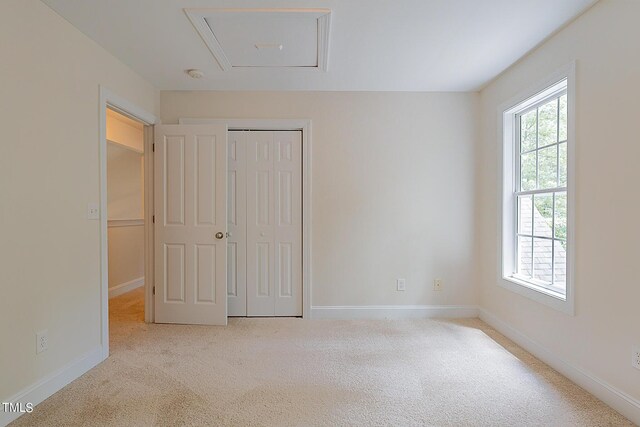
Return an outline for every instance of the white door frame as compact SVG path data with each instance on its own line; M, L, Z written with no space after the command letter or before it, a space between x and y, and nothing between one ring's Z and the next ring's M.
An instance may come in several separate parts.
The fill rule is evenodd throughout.
M156 117L142 108L119 96L103 86L99 87L99 152L100 194L100 262L101 278L100 283L101 289L100 296L102 361L109 357L108 270L107 197L107 155L106 118L107 108L113 109L145 124L144 159L144 193L145 204L144 208L145 262L145 322L153 322L153 285L153 226L152 222L153 206L153 160L152 151L153 133L151 128L157 121Z
M302 236L302 252L303 318L311 319L312 263L311 251L312 227L311 203L312 199L312 150L311 119L225 119L179 118L179 124L226 124L228 131L235 130L298 130L302 131Z

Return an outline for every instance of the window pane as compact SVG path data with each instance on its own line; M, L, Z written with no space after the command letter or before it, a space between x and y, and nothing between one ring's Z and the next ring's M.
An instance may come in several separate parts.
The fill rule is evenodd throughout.
M566 193L556 193L555 200L555 222L554 226L555 228L554 237L559 239L566 240L567 236L567 197Z
M567 276L567 191L553 191L567 186L568 173L567 169L568 105L568 98L565 94L548 96L532 110L524 106L515 116L519 135L517 140L512 141L513 147L519 155L516 166L516 198L517 230L512 229L510 233L516 232L516 275L524 280L534 285L541 285L549 289L565 294Z
M563 187L567 187L567 142L558 145L559 151L559 161L558 170L559 174L558 181L559 179L558 186Z
M532 190L536 188L536 151L529 153L521 155L521 190L524 191Z
M555 253L554 260L554 284L558 285L562 288L566 290L566 241L554 240L554 255Z
M563 141L567 140L567 96L566 94L559 98L559 122L560 126L559 131L559 141Z
M533 235L532 222L532 198L531 194L526 196L518 196L518 232L522 234Z
M552 144L557 142L558 99L554 99L545 104L538 109L538 148L547 145Z
M548 239L538 239L534 238L533 246L534 278L551 284L553 271L552 260L552 245L553 241Z
M517 264L518 266L517 273L527 277L531 277L532 259L532 239L529 237L518 237L518 260Z
M534 232L534 236L548 237L552 237L553 223L553 198L552 194L546 194L538 195L538 194L534 196L534 203L535 207L533 212Z
M538 150L538 189L553 188L557 186L557 154L558 148L554 146L553 146Z
M526 114L521 116L521 152L529 151L536 148L536 109Z

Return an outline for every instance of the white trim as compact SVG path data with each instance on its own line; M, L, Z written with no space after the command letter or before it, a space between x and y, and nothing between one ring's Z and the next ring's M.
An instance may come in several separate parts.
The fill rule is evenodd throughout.
M373 305L369 306L315 306L311 308L312 318L315 319L392 319L415 318L474 318L478 317L479 311L478 307L474 305Z
M126 99L119 96L104 86L100 86L100 99L108 104L109 108L135 120L139 121L146 125L152 125L158 122L155 115L132 103ZM106 119L106 107L105 109L105 121ZM104 138L106 141L106 132Z
M109 289L109 299L113 298L120 295L124 294L144 285L144 276L143 276L136 279L116 285L110 288Z
M144 127L144 149L146 154L143 159L144 163L144 220L145 224L144 231L145 248L144 252L145 272L146 281L145 286L144 319L146 323L151 323L155 321L154 288L154 258L154 225L153 221L154 213L154 160L153 156L154 130L153 126L149 125Z
M541 360L596 397L604 402L636 424L640 425L640 400L635 398L611 385L605 381L559 357L550 350L539 343L531 339L496 316L485 309L480 309L480 319L511 340Z
M216 60L223 71L231 70L232 66L223 49L216 38L212 30L205 20L206 16L205 10L199 9L184 9L184 12Z
M317 49L317 68L326 72L328 69L329 57L330 37L331 17L331 13L329 10L326 14L318 18L318 27L317 38L318 42Z
M312 122L308 119L217 119L195 118L179 118L179 124L226 124L229 130L255 129L268 130L302 130L302 156L303 220L302 240L303 262L303 318L310 318L311 314L312 270L312 165Z
M2 402L8 402L15 403L19 402L25 404L29 402L35 406L43 401L94 367L102 361L102 350L99 346L95 348L48 375L9 398ZM21 413L13 413L0 411L0 425L5 426L22 415Z
M109 219L107 222L108 228L121 227L144 226L145 222L144 219Z
M498 231L499 239L498 252L497 281L498 285L513 292L570 315L575 315L575 254L576 250L575 239L575 197L576 193L575 154L576 137L575 132L575 124L576 86L575 82L576 64L574 61L557 70L546 78L500 105L497 110L498 164L501 166L498 173L498 184L500 197L498 197ZM566 300L524 285L510 276L514 270L515 256L511 257L515 250L515 241L511 230L515 230L514 174L515 150L513 146L513 140L515 133L512 117L523 108L530 107L559 90L558 85L563 79L567 80L568 127L567 134L568 161L567 170L567 242L568 248L566 260L567 264Z
M245 130L249 129L272 130L304 130L311 125L311 120L295 118L293 119L245 119L223 118L179 118L178 123L182 125L215 124L227 125L228 130Z
M136 120L143 122L146 126L153 125L157 121L155 116L127 100L117 95L103 86L99 86L99 171L100 177L99 181L100 189L100 267L101 271L100 290L101 345L102 353L102 360L106 359L109 355L108 273L108 241L107 218L107 147L106 128L107 108L110 108ZM148 214L149 210L145 207L145 236L150 233L151 222ZM145 319L147 319L147 310L151 308L152 301L145 292ZM145 180L145 194L152 190L151 183ZM145 155L145 165L147 160L151 155ZM150 281L147 281L147 288L149 288Z
M331 15L331 9L319 9L287 8L283 9L269 8L184 8L184 12L212 54L223 71L228 71L234 68L245 68L245 66L233 66L229 60L212 29L205 19L213 13L238 12L259 12L264 13L268 12L283 13L305 13L316 17L317 21L317 65L314 67L302 67L305 68L315 68L326 72L328 68L328 63ZM297 66L267 66L263 68L300 68Z

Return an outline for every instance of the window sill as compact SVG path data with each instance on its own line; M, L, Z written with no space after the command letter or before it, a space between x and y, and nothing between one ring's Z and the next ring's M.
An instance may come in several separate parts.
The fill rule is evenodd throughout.
M552 297L557 298L563 301L566 301L566 294L564 290L559 287L536 280L521 276L517 274L504 278L508 280L520 285L530 288L534 290L548 295Z
M573 302L570 295L564 295L551 289L531 283L513 276L504 276L499 282L500 286L513 292L547 306L562 312L571 316L575 315L574 310Z

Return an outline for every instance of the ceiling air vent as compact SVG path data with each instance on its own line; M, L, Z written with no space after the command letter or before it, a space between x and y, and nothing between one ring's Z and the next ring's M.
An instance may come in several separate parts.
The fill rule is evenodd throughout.
M235 68L314 68L326 71L328 63L330 20L331 11L327 9L185 9L185 12L222 69L226 71Z

